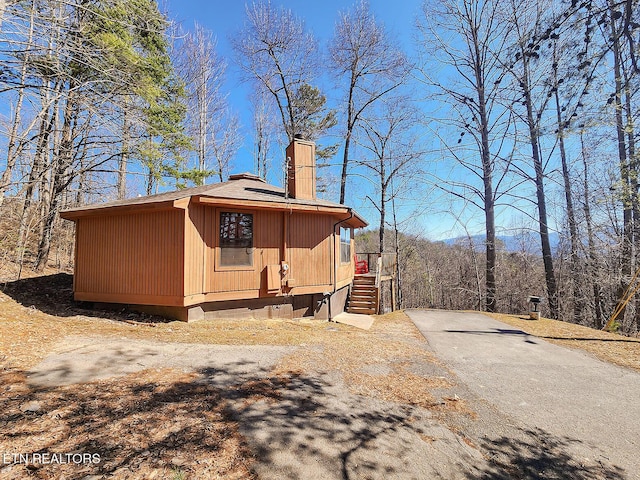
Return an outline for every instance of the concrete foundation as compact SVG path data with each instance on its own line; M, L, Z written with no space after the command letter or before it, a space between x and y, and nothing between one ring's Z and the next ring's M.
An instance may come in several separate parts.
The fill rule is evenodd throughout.
M120 309L124 308L145 313L162 316L186 322L207 319L232 319L236 318L273 319L313 318L319 320L329 320L344 311L349 291L349 285L333 293L325 293L290 296L284 296L254 299L212 302L186 307L143 305L131 305L96 303L93 307L109 309Z

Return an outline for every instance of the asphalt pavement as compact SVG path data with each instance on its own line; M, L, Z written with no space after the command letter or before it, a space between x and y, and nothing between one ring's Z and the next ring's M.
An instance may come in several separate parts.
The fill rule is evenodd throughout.
M581 478L605 478L610 477L636 479L640 477L640 373L603 362L583 352L557 346L479 313L416 310L406 312L427 340L434 352L457 376L468 389L494 407L506 418L511 418L523 429L536 433L539 438L562 439L564 454L577 465L607 465L606 474L581 475ZM546 477L540 472L539 478Z

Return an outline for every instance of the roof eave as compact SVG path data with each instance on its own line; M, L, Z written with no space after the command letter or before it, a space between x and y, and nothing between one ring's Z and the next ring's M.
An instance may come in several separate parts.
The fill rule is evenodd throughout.
M367 221L354 210L350 208L350 210L353 214L353 216L350 223L354 228L365 228L369 225Z
M136 204L112 205L97 205L91 208L83 207L74 208L65 210L60 213L61 218L74 221L80 218L88 216L106 215L154 211L169 209L186 209L189 202L190 196L178 199Z
M280 210L329 213L340 215L351 213L351 208L344 206L336 206L307 203L297 203L282 201L271 201L257 200L239 199L201 195L192 197L192 202L206 205L237 206L249 208Z
M190 202L206 205L213 205L243 207L249 208L324 213L334 214L354 228L363 228L369 225L359 214L349 207L341 205L323 205L308 203L295 203L283 201L275 201L247 200L205 195L194 195L176 199L153 202L137 203L131 203L119 205L98 205L91 207L81 207L64 210L60 214L61 218L73 221L83 217L133 213L139 213L169 209L186 209Z

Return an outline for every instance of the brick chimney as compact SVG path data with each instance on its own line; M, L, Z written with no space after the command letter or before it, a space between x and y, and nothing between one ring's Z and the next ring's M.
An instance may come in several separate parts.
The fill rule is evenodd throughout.
M316 172L315 149L315 143L310 141L306 141L296 136L286 150L286 155L288 160L287 185L288 196L295 199L316 200Z

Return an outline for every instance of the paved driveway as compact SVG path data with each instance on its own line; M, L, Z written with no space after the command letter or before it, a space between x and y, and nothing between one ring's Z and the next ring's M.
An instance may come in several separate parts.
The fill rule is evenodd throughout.
M621 478L640 478L640 374L598 360L584 353L553 345L482 314L441 311L410 311L406 312L428 341L435 352L457 375L470 390L528 429L541 432L549 438L563 438L569 455L580 464L599 464L612 466Z
M265 399L251 397L252 383L258 389L264 380L273 376L272 368L285 356L300 347L254 345L238 346L171 343L104 337L68 337L59 343L54 352L32 370L27 377L31 385L43 389L116 377L149 369L169 367L201 374L194 382L207 382L219 388L255 457L253 467L259 478L264 480L295 479L313 480L380 479L414 480L423 479L475 479L493 470L480 451L462 441L458 435L441 424L425 409L350 393L340 374L335 371L295 373L276 390L265 382ZM0 479L5 478L0 462Z

